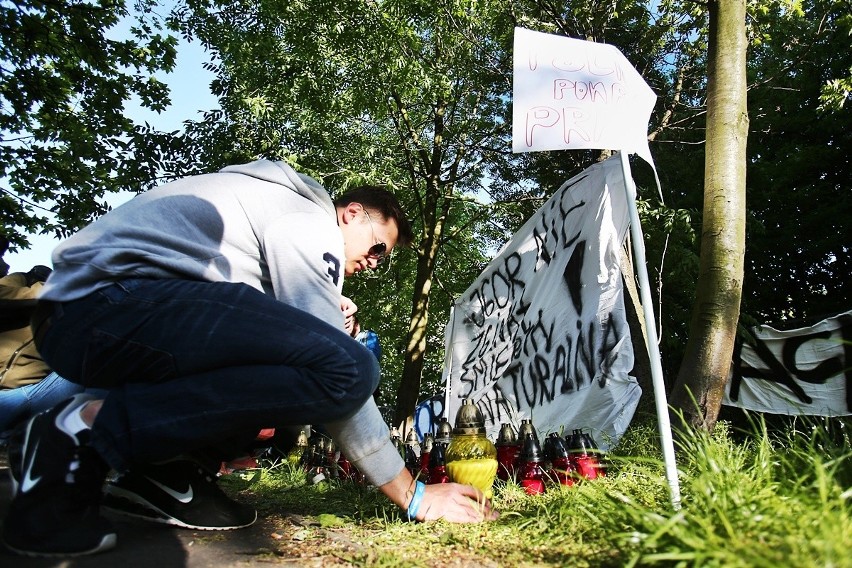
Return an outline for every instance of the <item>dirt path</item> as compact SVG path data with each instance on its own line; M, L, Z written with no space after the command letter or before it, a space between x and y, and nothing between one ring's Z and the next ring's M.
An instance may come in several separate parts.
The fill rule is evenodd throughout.
M223 568L255 566L295 566L316 567L347 564L341 557L357 551L358 545L347 538L346 533L324 532L310 519L293 515L261 518L251 527L235 531L190 531L114 516L108 517L115 523L119 543L115 550L92 556L63 560L27 558L15 555L0 546L0 568L45 568L49 567L88 568L204 568L208 567ZM4 520L9 505L11 489L4 451L0 463L0 519Z

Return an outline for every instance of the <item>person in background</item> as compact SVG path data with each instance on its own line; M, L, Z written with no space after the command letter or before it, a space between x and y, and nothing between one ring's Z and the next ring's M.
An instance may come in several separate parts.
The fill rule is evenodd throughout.
M30 318L36 306L38 294L51 270L47 266L35 265L27 273L17 272L0 277L0 444L5 444L11 428L20 421L48 409L83 390L82 386L66 380L53 372L37 351L30 326Z
M3 258L8 250L10 243L9 239L5 235L0 235L0 278L5 277L9 272L10 267Z
M61 375L84 386L109 389L106 398L78 395L29 420L10 440L10 470L20 481L3 524L2 542L12 551L29 556L75 556L108 550L116 545L116 531L99 513L103 482L110 467L123 476L106 490L143 506L157 496L157 514L183 526L210 523L212 528L235 528L253 523L257 513L243 504L214 495L215 474L195 473L187 455L232 440L252 441L261 429L322 423L354 465L413 521L477 522L498 518L490 503L476 487L458 484L426 485L413 479L387 436L387 427L372 398L380 374L375 356L350 336L342 280L365 270L374 270L394 246L410 244L412 231L393 193L374 186L354 188L333 201L321 185L282 162L260 160L204 175L185 178L148 191L108 213L61 244L53 253L53 268L32 321L38 350Z
M382 349L378 334L374 330L366 328L362 328L360 321L356 319L353 331L353 336L356 340L367 348L375 356L377 361L381 363L382 353ZM380 388L378 384L373 393L373 397L377 404L379 403L379 392Z
M380 362L382 357L382 350L378 334L374 330L370 329L362 328L359 322L356 319L354 338L372 352L378 361Z

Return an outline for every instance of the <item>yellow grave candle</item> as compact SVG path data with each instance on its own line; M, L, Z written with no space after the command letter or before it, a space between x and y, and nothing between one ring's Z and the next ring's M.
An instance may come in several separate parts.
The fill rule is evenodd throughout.
M464 398L463 403L456 416L456 425L453 432L451 441L446 451L446 458L447 470L451 481L474 486L481 490L488 499L493 495L492 487L497 471L497 451L495 446L486 436L483 417L476 405Z

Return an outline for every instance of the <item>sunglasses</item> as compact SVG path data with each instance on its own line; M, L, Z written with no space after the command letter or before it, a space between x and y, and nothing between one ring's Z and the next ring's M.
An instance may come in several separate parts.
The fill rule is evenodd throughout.
M377 260L377 264L381 263L387 255L387 245L383 242L375 242L368 250L368 256ZM364 208L364 212L370 224L373 240L377 241L371 218L367 210Z

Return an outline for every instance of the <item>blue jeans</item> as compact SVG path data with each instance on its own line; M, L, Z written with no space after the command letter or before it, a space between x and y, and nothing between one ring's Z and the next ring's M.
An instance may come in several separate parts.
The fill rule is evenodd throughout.
M74 301L54 305L47 332L36 334L39 351L47 362L65 377L86 387L110 389L92 429L92 444L111 467L123 472L131 463L159 461L235 439L252 440L262 428L331 422L349 417L370 397L379 380L379 367L373 354L341 330L244 284L159 279L127 279Z
M19 421L50 408L83 390L82 386L66 380L53 371L39 382L11 389L0 389L0 433L5 432Z

